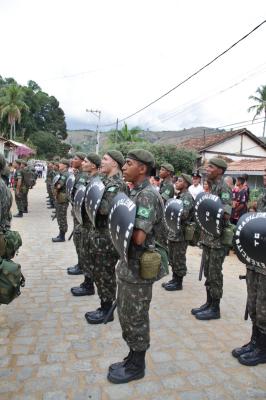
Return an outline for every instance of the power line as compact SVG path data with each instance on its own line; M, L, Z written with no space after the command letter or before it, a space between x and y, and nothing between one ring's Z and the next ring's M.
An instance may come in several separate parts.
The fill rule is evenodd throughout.
M134 116L157 102L168 95L172 92L191 79L209 66L232 49L234 47L249 36L263 25L266 21L266 20L264 20L258 25L228 48L214 58L209 62L200 68L195 72L179 83L171 89L145 106L131 114L119 120L119 123L124 121ZM116 122L108 124L102 125L103 126L108 127L106 126L111 126L116 124Z

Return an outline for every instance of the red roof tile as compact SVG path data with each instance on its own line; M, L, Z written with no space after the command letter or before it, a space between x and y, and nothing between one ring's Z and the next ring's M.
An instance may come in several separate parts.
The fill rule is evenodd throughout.
M228 165L227 171L232 171L230 172L237 171L264 171L266 168L266 158L262 158L264 159L243 159L240 161L234 161L229 164Z

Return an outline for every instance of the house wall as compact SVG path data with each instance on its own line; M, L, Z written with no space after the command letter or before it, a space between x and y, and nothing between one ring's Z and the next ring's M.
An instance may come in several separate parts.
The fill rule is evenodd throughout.
M224 142L216 145L211 146L210 148L202 153L204 159L209 159L215 156L215 152L220 153L229 153L235 155L228 155L228 157L234 160L238 160L248 158L251 156L257 156L266 157L266 150L264 149L248 136L243 134L242 145L242 155L241 152L241 135L228 139ZM211 153L207 152L211 150Z

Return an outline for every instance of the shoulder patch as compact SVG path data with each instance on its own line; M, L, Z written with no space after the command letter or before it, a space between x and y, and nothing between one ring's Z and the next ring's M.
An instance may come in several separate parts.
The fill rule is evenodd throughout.
M167 195L171 194L170 193L170 189L167 189L163 192Z
M221 195L221 199L224 200L229 200L230 198L230 194L227 192L222 192Z
M137 216L140 216L145 218L149 218L151 210L147 208L140 206L137 211Z
M62 181L66 180L66 176L62 175L60 178L60 180L64 180Z
M112 186L108 188L107 191L110 192L114 192L117 188L114 186Z
M184 205L190 205L190 204L189 200L186 200L186 198L183 202Z

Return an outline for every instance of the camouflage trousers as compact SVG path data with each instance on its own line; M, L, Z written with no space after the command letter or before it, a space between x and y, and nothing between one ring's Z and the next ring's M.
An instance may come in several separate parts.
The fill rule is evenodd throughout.
M85 277L92 279L92 268L90 254L90 239L92 232L93 234L92 226L81 225L80 253L79 260L80 266L82 270Z
M66 233L68 229L67 218L67 210L69 203L67 202L65 203L57 203L56 206L56 215L59 228L60 231L64 233Z
M22 194L21 192L22 198L23 210L27 209L28 207L28 194L29 190L30 189L26 188L22 191Z
M80 260L81 252L81 236L82 226L76 218L72 208L72 212L71 213L73 217L73 240L76 250L78 258L78 264L81 268L81 258Z
M22 193L18 193L20 194L15 193L15 200L17 207L17 208L19 212L23 212L24 210L23 196Z
M54 199L53 190L52 192L52 187L51 183L46 183L47 191L49 198L50 202L52 202L53 204Z
M116 278L115 267L118 260L118 255L114 248L110 238L108 230L100 231L96 230L91 233L89 242L90 264L92 272L92 278L96 285L97 289L101 302L114 302L116 295Z
M247 268L247 273L246 277L248 297L247 302L249 315L252 321L259 329L262 333L266 335L266 275L256 272Z
M186 253L188 245L189 244L185 241L174 241L168 240L169 263L171 265L173 273L175 273L178 277L182 277L186 276L187 271L186 260Z
M217 300L222 298L223 292L223 281L222 266L227 252L227 248L211 248L207 246L203 245L202 260L204 267L204 275L206 279L205 284L206 287L209 288L210 292L212 298Z
M130 349L137 351L146 351L150 345L150 334L149 311L150 304L152 297L152 284L134 284L119 280L118 282L117 309L123 337Z

